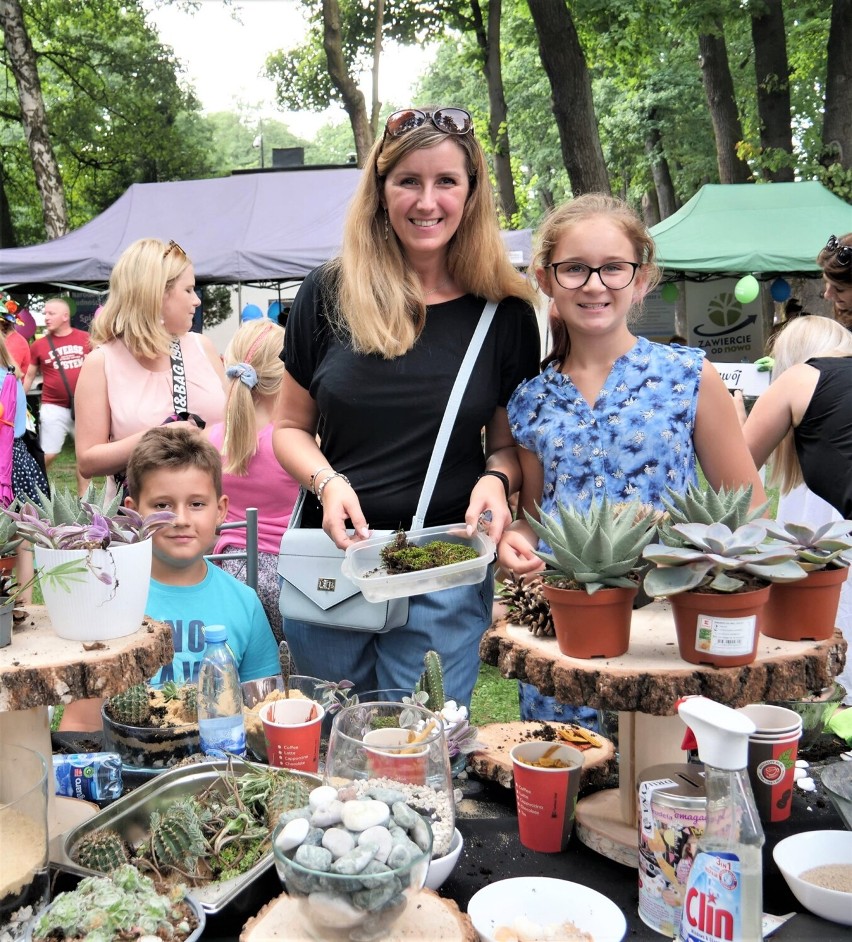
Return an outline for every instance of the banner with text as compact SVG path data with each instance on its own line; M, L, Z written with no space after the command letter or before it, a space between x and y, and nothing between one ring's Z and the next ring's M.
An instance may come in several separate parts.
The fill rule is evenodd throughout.
M722 279L698 283L686 281L685 300L689 345L704 349L709 360L716 362L734 362L753 361L764 355L764 342L762 325L760 297L744 305L733 295L737 279Z

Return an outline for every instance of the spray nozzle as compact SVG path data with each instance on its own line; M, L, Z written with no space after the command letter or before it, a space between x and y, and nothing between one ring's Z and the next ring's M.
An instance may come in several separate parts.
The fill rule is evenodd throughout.
M755 724L743 714L731 708L701 696L690 696L677 701L677 711L688 727L687 735L684 739L683 748L698 748L699 758L707 765L724 770L740 770L747 766L749 737L756 729Z

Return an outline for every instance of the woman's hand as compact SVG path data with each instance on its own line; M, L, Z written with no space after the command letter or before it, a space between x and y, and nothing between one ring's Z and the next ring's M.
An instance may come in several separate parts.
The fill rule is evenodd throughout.
M478 481L471 492L470 503L465 515L468 536L472 536L477 529L487 533L494 542L498 544L505 529L512 521L512 515L506 500L505 489L500 478L493 475L485 475Z
M502 569L517 576L530 574L544 569L546 564L534 552L534 546L530 543L529 539L520 529L513 526L505 531L498 545L498 563Z
M337 547L344 550L348 547L368 538L371 532L364 517L355 491L342 475L333 475L322 484L323 529L334 542ZM346 526L347 519L351 521L355 534L348 533Z

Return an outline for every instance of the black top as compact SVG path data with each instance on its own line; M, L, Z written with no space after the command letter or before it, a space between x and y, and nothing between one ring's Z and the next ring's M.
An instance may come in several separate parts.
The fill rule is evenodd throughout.
M817 369L820 375L811 400L794 435L795 444L805 483L813 492L833 506L846 519L852 519L852 357L820 357L808 360L806 364Z
M371 529L409 528L453 382L486 301L470 296L427 307L426 325L411 351L394 359L354 353L348 343L333 333L325 316L327 300L315 271L304 280L288 317L284 357L289 374L317 400L323 452L331 466L349 477ZM426 527L462 522L477 475L485 468L481 431L498 407L504 407L518 383L538 373L539 335L534 313L526 302L512 297L500 302L468 384L427 514ZM320 526L323 514L313 498L306 502L302 526Z

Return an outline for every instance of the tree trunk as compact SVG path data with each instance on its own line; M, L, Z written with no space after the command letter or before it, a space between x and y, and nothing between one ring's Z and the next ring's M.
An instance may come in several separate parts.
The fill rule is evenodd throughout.
M766 159L762 167L763 176L768 180L778 182L794 182L789 71L782 0L764 0L762 16L752 16L751 27L754 50L758 113L760 121L760 139L762 152ZM783 160L783 166L779 166L782 151L790 158Z
M500 24L501 20L502 0L488 0L488 18L487 29L484 23L479 0L471 0L471 8L477 42L482 55L483 69L487 84L489 100L489 136L493 157L494 172L503 213L509 221L518 212L510 160L507 110L502 75Z
M373 141L372 134L364 97L357 85L348 72L344 58L340 20L340 10L337 0L323 0L322 5L324 30L323 37L323 46L327 58L329 75L333 84L340 94L351 124L355 143L358 166L362 168Z
M5 188L5 178L2 157L0 157L0 248L6 248L15 247L17 243L12 222L10 208Z
M657 125L657 114L653 111L649 116L650 128L645 140L645 149L650 161L656 196L656 204L658 208L660 220L667 218L673 214L678 208L676 193L669 166L662 145L662 136Z
M582 48L570 13L563 0L527 0L538 37L540 57L550 83L552 94L552 108L559 132L564 165L567 170L574 194L597 191L611 193L610 185L601 147L592 97L591 82Z
M659 209L658 195L655 189L649 189L643 193L641 201L642 217L647 228L651 228L661 221L660 208Z
M827 52L827 73L823 132L824 166L839 163L846 170L852 169L852 0L833 0Z
M716 32L699 35L699 48L702 77L715 135L720 182L724 184L749 182L751 174L748 164L737 155L737 147L744 137L735 100L733 82L730 72L722 23L716 23Z
M34 49L25 25L19 0L0 0L0 27L3 31L8 64L15 78L20 104L22 122L35 177L41 198L45 228L48 239L54 239L67 233L67 212L61 175L52 148Z
M370 120L371 138L375 139L380 115L381 105L379 98L379 80L380 60L383 47L382 39L384 16L384 0L376 0L376 20L374 34L372 77L372 96Z

